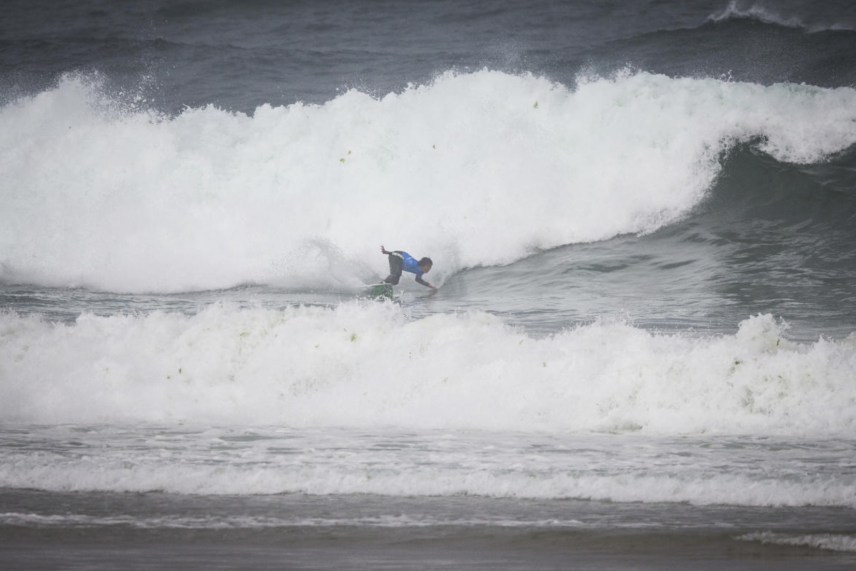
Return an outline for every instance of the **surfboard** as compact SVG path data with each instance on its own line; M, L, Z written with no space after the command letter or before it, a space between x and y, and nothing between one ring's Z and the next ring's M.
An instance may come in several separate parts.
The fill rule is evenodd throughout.
M371 285L366 291L367 296L373 299L381 299L385 298L391 300L393 299L393 288L392 284L382 283L381 284Z

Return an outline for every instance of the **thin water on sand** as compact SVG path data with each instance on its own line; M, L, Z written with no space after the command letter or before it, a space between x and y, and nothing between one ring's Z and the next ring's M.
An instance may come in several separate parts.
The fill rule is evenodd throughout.
M849 569L856 561L856 553L809 547L811 541L848 536L852 539L856 524L842 522L842 508L757 509L721 506L700 507L683 504L632 504L569 500L560 501L506 500L461 496L449 498L392 498L377 496L178 496L159 493L135 494L48 493L21 491L0 494L3 511L1 553L6 563L20 569L109 569L120 565L125 569L180 568L187 569L528 569L721 569L725 564L730 569Z

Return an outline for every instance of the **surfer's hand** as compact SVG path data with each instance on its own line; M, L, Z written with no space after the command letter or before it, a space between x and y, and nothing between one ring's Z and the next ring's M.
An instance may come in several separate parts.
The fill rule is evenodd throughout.
M382 254L387 254L390 253L386 251L383 245L380 246L380 247Z

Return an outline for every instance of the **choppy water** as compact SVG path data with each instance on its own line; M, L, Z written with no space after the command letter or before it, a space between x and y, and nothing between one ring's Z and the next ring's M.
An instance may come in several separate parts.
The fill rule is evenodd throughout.
M10 3L0 26L0 525L25 535L45 528L168 529L198 525L240 529L344 526L350 528L466 526L561 530L598 520L593 536L645 522L686 539L683 526L665 515L679 506L694 522L720 507L734 529L715 541L852 554L856 489L856 253L856 11L850 3L644 2L417 2L180 2L114 3ZM361 299L361 291L387 273L378 245L433 257L435 294L404 277L394 304ZM125 492L163 494L186 507L165 514L125 503ZM289 497L288 517L246 507ZM345 508L330 517L317 515L323 497ZM209 513L190 498L209 498ZM468 519L471 508L494 514ZM398 508L373 512L385 500Z

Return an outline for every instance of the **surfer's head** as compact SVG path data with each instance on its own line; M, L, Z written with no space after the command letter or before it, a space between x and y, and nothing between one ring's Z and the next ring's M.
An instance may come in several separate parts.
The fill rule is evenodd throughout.
M418 262L419 267L424 274L430 271L433 265L433 263L431 259L427 257L422 257Z

